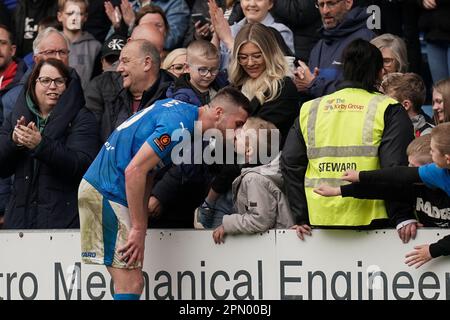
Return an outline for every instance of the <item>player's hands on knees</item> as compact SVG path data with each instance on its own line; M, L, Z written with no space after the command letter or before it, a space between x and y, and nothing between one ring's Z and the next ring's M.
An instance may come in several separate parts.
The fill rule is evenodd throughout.
M301 224L303 225L295 225L290 228L296 230L297 236L302 240L304 240L304 234L311 236L312 234L312 230L310 226L306 224Z
M135 264L135 263L139 263L143 264L144 256L145 243L146 229L141 229L131 228L128 234L127 243L117 250L122 254L121 260L127 262L127 268Z
M344 181L355 182L359 182L359 171L353 170L348 170L346 171L345 171L341 179L346 180Z

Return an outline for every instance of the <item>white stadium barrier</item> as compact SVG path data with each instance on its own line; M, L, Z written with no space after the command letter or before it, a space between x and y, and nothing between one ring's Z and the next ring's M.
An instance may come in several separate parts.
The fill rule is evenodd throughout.
M416 245L434 242L448 234L450 230L436 229L420 229L417 238L405 245L401 242L395 230L357 231L325 230L314 229L312 236L301 242L293 230L273 230L263 234L252 235L227 236L225 244L217 245L213 243L211 231L176 230L148 230L146 242L146 258L144 262L145 287L141 299L184 299L188 300L233 299L299 299L308 300L312 299L391 300L416 299L420 300L431 299L450 300L450 260L447 256L434 259L417 270L404 264L404 256ZM111 299L112 284L104 266L80 264L80 236L78 230L45 230L37 231L0 231L0 299L25 299L76 300Z

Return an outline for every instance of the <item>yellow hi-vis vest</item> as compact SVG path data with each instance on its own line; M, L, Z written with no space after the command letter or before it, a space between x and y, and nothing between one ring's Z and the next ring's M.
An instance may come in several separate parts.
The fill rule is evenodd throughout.
M314 193L313 189L322 183L326 183L332 186L339 186L347 182L340 179L345 171L349 169L358 170L371 170L380 168L378 150L381 141L384 128L384 114L389 104L398 103L385 95L370 93L362 89L350 88L345 88L334 93L308 102L302 106L299 119L301 131L307 147L308 164L304 182L310 223L317 226L363 226L368 225L375 219L388 218L383 200L361 200L352 198L332 197L324 197Z

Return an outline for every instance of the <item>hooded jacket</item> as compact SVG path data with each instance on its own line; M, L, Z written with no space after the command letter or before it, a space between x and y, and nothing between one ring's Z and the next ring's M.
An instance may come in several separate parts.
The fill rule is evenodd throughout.
M195 105L199 106L199 107L208 103L211 101L210 91L201 92L193 86L190 82L190 76L188 73L184 73L172 84L168 87L166 94L167 98L171 98L189 103ZM216 78L210 85L210 89L211 88L216 91L219 91L221 87Z
M81 80L81 84L83 89L85 90L90 80L93 73L94 68L96 61L100 59L98 56L100 52L102 44L94 38L91 34L87 32L83 32L80 37L70 44L69 65L74 68L77 72Z
M310 59L308 65L312 72L315 67L319 68L319 75L310 83L309 94L313 97L318 97L333 93L336 89L336 83L342 79L341 59L343 51L349 43L356 39L360 38L369 41L376 35L367 28L367 19L371 16L366 12L366 8L356 7L347 13L342 22L334 28L330 29L320 28L321 40L316 44L311 52Z
M5 222L4 227L10 229L36 229L79 228L77 192L80 180L99 150L98 131L94 115L83 107L85 103L79 81L76 75L72 69L70 83L47 119L46 125L41 133L42 139L39 145L33 150L18 146L12 141L12 133L17 119L24 115L26 122L37 121L36 117L27 105L25 90L21 92L14 108L0 130L0 177L6 177L15 174L10 201L5 212Z
M240 176L234 180L232 187L233 201L235 207L236 213L223 216L223 226L226 233L251 233L264 232L272 228L288 228L295 224L290 211L287 199L283 192L283 180L279 164L280 154L273 161L268 164L255 167L246 168L242 169Z

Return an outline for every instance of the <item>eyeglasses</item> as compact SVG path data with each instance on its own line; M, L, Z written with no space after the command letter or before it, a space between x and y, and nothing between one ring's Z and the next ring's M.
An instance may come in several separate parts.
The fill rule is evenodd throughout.
M318 0L315 4L315 7L319 9L323 9L326 5L329 9L333 9L338 3L342 1L343 0L334 0L336 1L320 2L319 4Z
M167 69L172 70L173 70L177 72L182 72L184 70L185 66L184 64L173 64Z
M57 87L61 87L65 85L66 83L66 78L62 77L57 78L53 79L49 77L44 76L36 79L36 81L40 83L42 86L46 87L50 87L51 83L54 82L54 83Z
M263 54L260 52L256 53L250 54L238 54L237 59L239 64L243 65L248 64L248 63L251 58L253 62L257 64L262 63L264 59Z
M214 68L200 67L194 65L190 65L190 67L198 71L199 75L202 76L207 76L208 73L212 74L211 75L211 76L215 76L219 73L219 69L218 68Z
M383 65L387 67L391 65L395 60L394 58L383 58Z
M71 52L68 50L63 49L59 50L48 50L39 52L38 54L40 54L44 55L48 57L56 57L58 54L60 57L64 57L66 56Z

